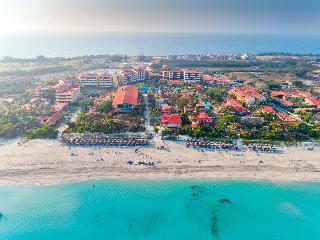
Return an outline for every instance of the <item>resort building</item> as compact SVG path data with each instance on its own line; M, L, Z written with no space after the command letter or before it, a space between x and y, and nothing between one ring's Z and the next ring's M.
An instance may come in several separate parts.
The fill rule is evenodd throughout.
M98 73L98 76L99 86L103 88L112 88L113 86L113 74L112 74L108 72L101 72L103 73Z
M142 82L147 80L147 74L145 70L146 69L140 68L129 68L127 69L123 69L120 73L122 80L122 84L125 85L135 83Z
M138 106L138 88L134 86L124 86L119 88L118 89L112 102L113 107L116 112L126 112L131 111L137 108Z
M315 107L320 108L320 100L318 98L314 97L309 97L311 98L308 98L305 100L307 104L314 106L317 106Z
M80 94L80 90L79 86L66 84L65 84L57 86L55 92L56 90L55 96L57 105L58 104L69 104L74 102L79 98Z
M181 118L179 114L171 114L167 115L162 115L162 123L163 127L168 128L176 128L181 127L182 122Z
M167 104L166 104L162 106L161 110L163 115L170 114L175 110L172 108L173 107Z
M114 76L112 73L108 72L84 72L80 74L78 78L79 80L79 85L82 87L95 87L108 88L112 88L113 86L113 82Z
M98 82L97 73L89 72L84 72L79 75L79 83L81 84L78 84L82 87L92 86L93 87L98 86Z
M164 65L162 68L162 75L163 79L168 80L181 80L181 75L182 77L181 70L177 69L169 69L167 65Z
M55 92L55 90L53 86L40 86L42 87L38 87L34 89L34 94L37 96L42 97L46 97L50 94Z
M240 86L242 87L237 87L230 90L229 93L230 94L236 97L237 99L238 100L247 104L254 104L255 102L259 102L267 100L266 99L263 95L258 92L253 88L249 86Z
M312 96L310 92L302 92L298 91L300 92L293 92L291 95L291 97L299 98L301 99L310 98Z
M270 93L271 97L276 98L283 98L288 96L288 93L281 91L274 91Z
M213 118L206 113L205 112L201 112L197 115L196 120L193 124L193 126L196 126L200 124L207 125L214 125L215 123Z
M233 108L236 114L240 116L244 116L250 113L250 110L247 108L239 106L233 106Z
M279 99L280 104L281 104L286 107L291 107L295 105L294 103L285 99Z
M291 115L285 113L279 112L276 113L276 114L280 120L280 123L283 124L291 124L300 123L301 121L301 120Z
M163 65L162 68L162 78L168 80L169 78L169 67L167 65Z
M170 68L166 65L163 65L162 70L162 78L165 80L173 81L178 80L182 80L190 82L197 82L203 80L203 71L199 70L191 70L185 69L187 70L173 69L168 69Z
M266 113L271 113L275 114L278 112L271 106L262 106L260 110L261 112Z
M60 112L55 112L51 117L50 116L46 122L47 125L52 126L56 124L60 119L62 115L62 113Z
M198 82L203 80L203 71L199 70L183 70L183 78L185 82Z

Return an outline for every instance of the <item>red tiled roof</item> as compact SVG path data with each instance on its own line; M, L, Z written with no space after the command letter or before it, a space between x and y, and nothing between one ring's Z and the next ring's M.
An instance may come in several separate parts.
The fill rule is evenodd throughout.
M243 112L241 111L245 112L249 112L249 109L244 107L236 106L234 106L233 109L237 112Z
M171 112L172 108L172 106L166 105L162 107L162 112L169 113L167 112Z
M232 106L240 106L241 104L236 100L232 98L228 98L230 99L227 99L227 105Z
M162 118L162 124L166 125L169 124L181 124L182 122L181 118L179 114L172 114L168 115L163 115Z
M315 108L311 108L313 107L309 108L295 108L294 110L295 112L304 111L312 111L317 109Z
M169 70L169 69L168 65L163 65L162 68L162 70Z
M293 117L285 113L279 112L277 113L276 113L279 118L281 119L281 123L284 124L289 124L302 122L300 120Z
M167 82L169 83L167 84L172 85L180 85L184 82L183 81L177 80L172 80Z
M101 77L112 77L112 74L109 72L102 72L98 74L100 78Z
M204 112L200 112L197 117L196 120L196 121L200 122L198 121L205 121L203 120L211 121L214 119L208 115L208 114Z
M307 92L295 92L291 94L293 97L307 98L311 97L311 93Z
M55 125L61 117L62 113L61 115L61 112L57 112L53 114L46 122L46 124L51 125Z
M204 107L206 106L202 103L198 103L197 102L196 107Z
M271 91L271 96L274 97L281 97L286 96L284 97L288 96L288 93L281 91L273 91L272 93Z
M81 73L80 73L79 77L81 78L92 77L96 77L97 75L97 73L93 72L83 72Z
M69 105L66 103L56 103L56 104L52 106L52 109L56 111L58 111L62 110Z
M285 99L280 99L279 102L283 105L289 107L293 106L295 104L293 103L292 102Z
M184 73L189 74L200 74L204 72L200 70L194 70L190 69L192 70L184 70Z
M232 91L239 95L243 98L257 98L259 99L263 97L263 95L258 92L253 88L249 86L244 86L240 87L237 87L232 89L231 91Z
M273 108L272 106L263 106L261 109L261 111L266 112L272 113L276 113L276 112Z
M203 78L204 81L214 81L217 79L209 75L204 75Z
M118 104L122 104L126 103L134 105L138 105L138 88L133 86L124 86L126 87L122 87L118 88L117 93L116 91L115 97L112 104L113 106L117 106Z
M307 102L309 102L313 105L315 105L319 107L320 107L320 100L314 97L306 99L309 101Z

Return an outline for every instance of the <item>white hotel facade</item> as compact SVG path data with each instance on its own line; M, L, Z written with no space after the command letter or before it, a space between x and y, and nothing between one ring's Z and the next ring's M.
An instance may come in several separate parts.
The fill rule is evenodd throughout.
M78 78L79 84L82 87L95 87L108 88L112 88L114 85L114 76L112 73L108 72L84 72L80 74Z

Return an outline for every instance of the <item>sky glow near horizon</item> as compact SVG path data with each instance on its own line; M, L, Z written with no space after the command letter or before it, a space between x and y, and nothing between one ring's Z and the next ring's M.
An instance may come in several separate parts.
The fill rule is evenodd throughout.
M113 32L213 32L248 33L279 33L320 34L320 22L318 17L320 10L320 0L199 0L195 1L179 0L54 0L0 0L0 33L15 32Z

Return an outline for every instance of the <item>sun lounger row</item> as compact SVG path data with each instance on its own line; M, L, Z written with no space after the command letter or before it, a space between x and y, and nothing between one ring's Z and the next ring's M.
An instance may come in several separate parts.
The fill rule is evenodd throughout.
M62 139L61 142L62 144L80 146L144 146L149 145L149 140L143 139L128 139L110 138L90 139L78 138L74 138L72 139Z
M237 145L229 143L222 143L210 141L200 140L189 140L191 141L187 141L186 146L189 147L198 148L196 147L203 148L218 149L233 150L237 150L239 149Z

